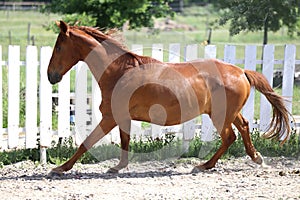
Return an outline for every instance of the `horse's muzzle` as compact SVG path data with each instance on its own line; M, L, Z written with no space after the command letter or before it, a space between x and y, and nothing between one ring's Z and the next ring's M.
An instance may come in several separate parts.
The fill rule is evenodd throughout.
M48 72L48 79L51 84L55 84L61 81L62 77L61 75L55 72L53 73Z

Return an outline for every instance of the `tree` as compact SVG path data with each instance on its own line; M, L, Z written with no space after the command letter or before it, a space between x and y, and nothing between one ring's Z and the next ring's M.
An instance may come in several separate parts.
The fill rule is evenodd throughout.
M299 14L300 0L215 0L213 2L216 8L221 10L221 15L219 20L219 24L222 25L226 24L229 20L230 24L229 32L230 30L230 35L234 35L239 33L242 31L256 31L263 30L264 34L263 44L267 44L268 40L268 31L277 32L282 26L286 26L288 29L288 34L291 36L296 32L297 22L299 19Z
M129 28L133 29L141 27L153 27L154 23L154 18L164 17L173 15L172 11L168 4L171 0L104 0L84 0L86 1L78 0L52 0L50 4L46 6L45 10L51 12L72 15L71 18L75 19L79 18L80 19L87 17L92 18L88 20L85 20L87 24L82 23L82 25L94 25L103 28L121 28L124 24L124 23L128 22Z

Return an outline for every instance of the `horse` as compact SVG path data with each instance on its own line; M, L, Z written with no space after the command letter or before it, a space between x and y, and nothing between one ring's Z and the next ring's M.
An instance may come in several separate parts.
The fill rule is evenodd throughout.
M236 135L233 129L233 125L237 128L243 140L246 152L255 163L263 165L264 161L262 156L255 148L251 140L248 122L240 112L248 97L252 86L265 96L272 106L273 114L268 130L263 134L267 138L274 138L280 140L282 144L287 140L291 131L290 122L291 115L286 108L283 97L275 93L265 77L261 73L243 69L234 65L215 59L201 59L189 62L172 63L162 62L150 57L138 55L130 51L114 37L113 31L106 33L101 32L98 28L82 26L71 26L63 21L57 21L56 23L60 30L53 51L47 71L49 82L55 84L61 81L64 74L72 68L78 61L85 61L101 89L102 100L99 109L102 114L102 119L92 132L86 138L71 158L60 166L53 168L51 172L60 174L71 169L77 160L97 142L118 125L120 133L121 147L121 156L118 164L110 168L108 172L117 173L128 165L128 156L130 137L131 120L143 121L165 126L179 124L192 119L204 113L209 115L220 137L222 142L218 150L207 162L196 165L194 169L205 170L215 167L218 160L236 139Z

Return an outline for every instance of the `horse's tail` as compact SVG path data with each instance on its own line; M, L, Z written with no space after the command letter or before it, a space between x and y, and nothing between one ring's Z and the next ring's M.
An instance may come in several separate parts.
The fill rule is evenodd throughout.
M251 86L253 86L266 97L271 104L273 108L273 115L271 123L267 131L264 135L267 138L275 138L280 139L284 136L283 140L281 142L282 145L288 138L291 131L290 122L290 118L288 118L292 115L290 113L287 109L284 103L284 98L274 92L274 91L268 82L264 75L255 71L245 70L244 72L249 81Z

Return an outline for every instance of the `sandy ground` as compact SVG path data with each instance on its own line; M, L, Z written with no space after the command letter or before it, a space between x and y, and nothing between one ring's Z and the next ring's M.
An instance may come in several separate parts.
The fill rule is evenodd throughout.
M130 163L129 167L123 170L118 174L111 174L105 173L109 168L118 162L118 160L110 160L94 164L82 165L84 164L76 164L72 170L59 177L57 176L51 177L47 176L53 165L48 164L43 166L35 164L30 161L22 162L6 166L0 170L0 189L1 199L45 199L49 200L56 199L300 199L300 161L295 159L281 158L265 158L266 162L270 167L268 168L263 168L255 164L247 157L224 160L220 160L215 168L204 172L195 173L191 173L194 166L202 161L196 158L190 159L172 159L165 161L156 161L137 163Z

